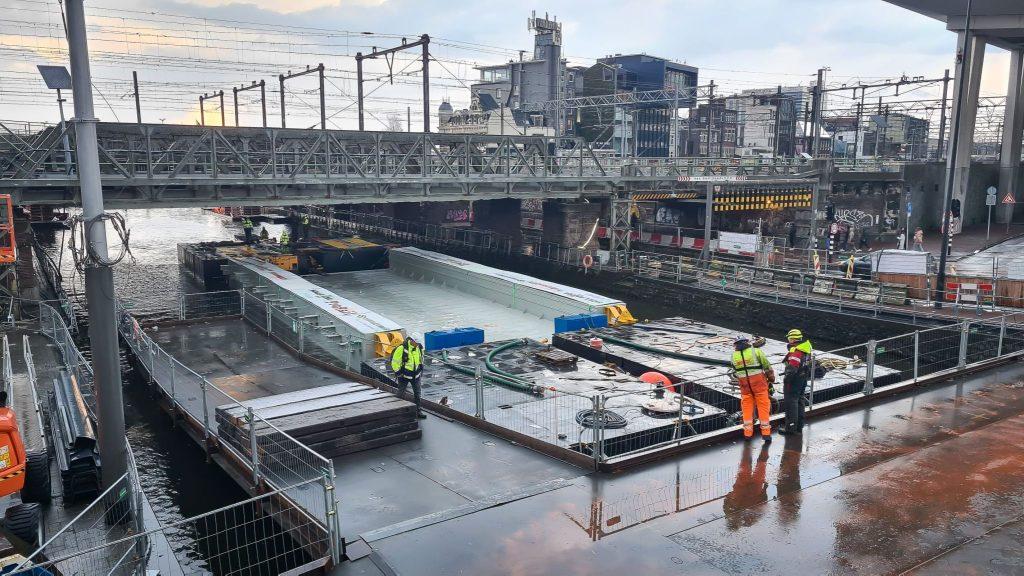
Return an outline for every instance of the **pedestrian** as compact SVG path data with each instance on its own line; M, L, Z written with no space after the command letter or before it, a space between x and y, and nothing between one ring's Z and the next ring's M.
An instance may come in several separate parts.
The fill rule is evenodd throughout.
M788 229L788 233L787 238L788 248L792 249L796 247L797 232L795 224L791 222L787 223Z
M861 232L859 244L859 249L864 250L870 250L869 239L869 230L865 227Z
M406 337L402 344L395 348L391 357L391 367L396 376L398 382L397 397L402 398L407 387L411 384L418 418L423 419L427 417L421 408L421 388L420 379L422 371L422 349L412 337Z
M813 348L811 342L803 337L801 330L793 329L787 333L788 351L784 359L785 370L783 380L784 389L785 425L779 430L779 434L801 434L804 422L804 408L803 399L808 380L811 374Z
M770 423L771 393L775 379L774 371L764 352L760 348L752 346L749 337L741 336L735 340L732 358L732 365L738 380L741 394L741 409L743 420L743 430L744 438L750 440L753 436L754 430L753 419L756 406L762 439L766 442L771 442L771 427Z
M906 250L906 232L901 228L897 237L897 250Z
M922 228L918 227L915 231L913 238L913 248L915 251L924 252L923 243L923 232Z

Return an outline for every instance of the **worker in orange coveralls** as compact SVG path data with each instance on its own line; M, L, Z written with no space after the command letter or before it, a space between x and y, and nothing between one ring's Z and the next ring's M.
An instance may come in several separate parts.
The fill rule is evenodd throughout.
M754 429L753 419L756 406L762 439L767 443L771 442L771 431L770 419L771 397L769 389L775 382L775 374L764 352L759 348L752 346L749 338L745 336L736 338L732 360L732 364L739 382L744 436L747 440L753 437Z

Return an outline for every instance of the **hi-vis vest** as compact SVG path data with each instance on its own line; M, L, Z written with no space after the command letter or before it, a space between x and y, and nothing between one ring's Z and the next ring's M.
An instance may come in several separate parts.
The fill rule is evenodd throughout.
M763 373L770 368L770 364L762 349L751 346L741 351L733 351L732 362L737 377L742 378L746 378Z
M409 348L404 342L401 346L396 347L392 354L391 363L392 370L397 373L415 374L420 369L422 358L422 352L420 347Z
M809 376L810 372L810 361L813 350L812 344L809 340L805 340L797 344L789 346L788 352L785 358L787 373L795 373Z

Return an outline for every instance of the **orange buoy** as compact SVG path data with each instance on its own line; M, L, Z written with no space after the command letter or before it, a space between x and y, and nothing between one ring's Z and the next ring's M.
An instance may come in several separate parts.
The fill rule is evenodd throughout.
M656 387L660 387L670 391L676 392L675 387L670 379L665 375L659 372L652 371L643 373L640 377L640 380L653 385Z
M19 491L25 486L25 465L26 455L20 434L18 430L14 412L8 406L0 407L0 497L9 495Z

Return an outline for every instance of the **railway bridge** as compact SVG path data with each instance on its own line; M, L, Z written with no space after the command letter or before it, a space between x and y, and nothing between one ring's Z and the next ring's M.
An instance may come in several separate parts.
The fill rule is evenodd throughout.
M493 135L471 135L120 123L97 123L97 129L105 207L112 208L191 207L204 206L326 204L538 198L623 197L634 191L653 192L704 191L704 184L730 182L765 188L815 184L825 169L811 161L796 159L624 158L594 149L582 139ZM76 165L75 120L31 134L20 134L0 123L0 193L9 193L17 205L80 206Z

